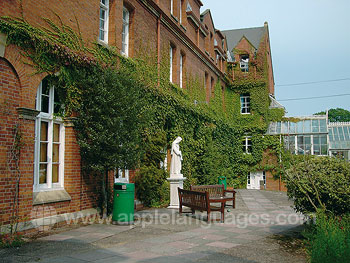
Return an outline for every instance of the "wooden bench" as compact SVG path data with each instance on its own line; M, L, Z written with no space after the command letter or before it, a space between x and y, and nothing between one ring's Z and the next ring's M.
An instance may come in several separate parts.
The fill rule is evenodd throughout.
M207 192L201 192L197 191L185 190L178 188L179 200L179 213L182 214L182 206L185 206L190 208L193 214L194 214L196 209L202 212L205 211L207 212L207 219L208 223L210 221L210 217L211 211L220 211L221 213L221 222L224 222L224 204L220 207L210 206L209 193Z
M235 197L236 191L232 190L226 190L224 189L224 185L191 185L190 188L193 191L208 192L209 194L209 198L214 198L227 197L226 194L227 193L231 193L233 194L232 199L232 203L233 201L232 207L235 208Z

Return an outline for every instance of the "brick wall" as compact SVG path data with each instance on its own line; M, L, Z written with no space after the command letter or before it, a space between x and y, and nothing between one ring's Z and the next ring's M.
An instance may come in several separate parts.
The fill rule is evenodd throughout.
M73 212L89 208L96 207L99 180L92 176L81 174L81 161L74 128L68 123L65 128L65 179L64 188L71 195L72 201L60 202L37 206L33 206L33 193L34 131L35 121L28 119L20 119L16 109L20 107L24 108L35 109L35 99L38 86L45 75L41 74L33 75L33 68L23 63L25 58L21 57L20 51L17 47L10 45L6 47L4 58L0 58L0 197L0 222L6 224L9 220L9 209L12 198L13 185L7 169L7 156L12 140L12 127L18 122L23 132L23 138L25 145L21 153L20 169L21 171L19 213L23 220L43 216L43 211L47 214ZM184 65L184 76L196 77L204 82L207 73L207 82L200 88L209 102L213 95L212 84L220 80L221 86L225 86L223 79L225 67L215 63L215 56L213 39L217 37L219 46L221 37L216 33L209 13L205 16L202 25L200 21L200 8L203 4L198 0L189 0L193 14L199 22L201 28L209 34L205 38L197 26L187 18L186 9L187 1L185 1L182 10L182 24L176 19L170 15L170 1L132 0L110 0L108 43L120 50L122 45L122 25L123 5L127 8L130 14L129 38L129 56L134 57L138 56L141 50L148 50L156 55L158 51L161 59L167 59L170 44L174 45L173 83L180 84L179 70L181 54L185 56ZM99 0L79 0L63 1L47 0L23 1L23 16L30 23L34 25L48 26L41 18L48 18L59 24L58 15L64 24L71 26L74 30L78 30L77 21L83 38L86 43L96 42L98 38L99 18ZM0 16L8 15L18 17L22 16L18 3L12 0L1 0L0 5ZM174 16L179 18L180 0L174 0ZM109 176L109 182L113 184L113 176ZM131 172L130 177L132 182L135 173ZM206 42L209 55L205 51ZM184 88L186 88L186 79L184 79ZM211 32L214 38L210 39ZM160 29L158 36L158 25Z

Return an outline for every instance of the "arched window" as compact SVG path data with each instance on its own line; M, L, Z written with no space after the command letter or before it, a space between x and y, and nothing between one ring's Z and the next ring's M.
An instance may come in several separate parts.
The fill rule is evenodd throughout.
M34 191L56 189L64 188L64 151L65 129L61 118L57 116L61 108L61 105L58 94L53 86L49 86L47 78L44 78L40 84L37 92L36 103L36 110L40 111L36 119L35 128L35 145L34 168Z

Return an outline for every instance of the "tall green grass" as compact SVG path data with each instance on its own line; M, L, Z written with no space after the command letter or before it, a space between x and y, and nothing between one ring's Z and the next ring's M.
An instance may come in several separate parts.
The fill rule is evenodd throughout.
M338 216L327 215L323 212L318 212L315 223L313 224L304 231L304 235L308 241L308 251L311 263L350 263L350 215Z

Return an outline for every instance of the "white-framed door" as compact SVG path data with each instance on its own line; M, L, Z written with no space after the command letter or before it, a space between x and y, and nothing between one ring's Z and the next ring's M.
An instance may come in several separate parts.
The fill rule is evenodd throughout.
M115 182L116 183L129 183L129 170L125 169L116 169Z
M255 172L251 172L248 174L247 183L247 189L256 189L260 190L261 188L260 182L263 181L264 185L266 185L266 181L265 172L263 171L257 171Z

